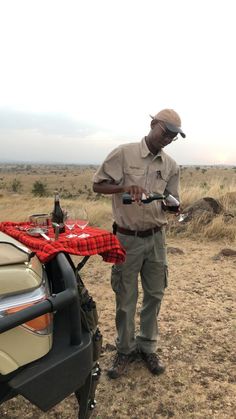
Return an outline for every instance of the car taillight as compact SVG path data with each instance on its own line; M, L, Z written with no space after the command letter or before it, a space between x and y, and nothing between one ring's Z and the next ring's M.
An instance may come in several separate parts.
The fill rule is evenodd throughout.
M49 294L49 290L46 280L41 286L33 291L22 294L5 297L0 299L0 317L4 317L12 314L22 310L46 299ZM51 333L52 329L52 324L53 316L51 313L47 313L29 321L25 323L20 326L26 328L32 332L43 335Z

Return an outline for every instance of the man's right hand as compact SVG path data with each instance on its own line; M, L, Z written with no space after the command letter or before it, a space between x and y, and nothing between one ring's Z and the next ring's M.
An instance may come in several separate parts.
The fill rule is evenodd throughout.
M137 202L140 203L141 203L142 193L143 195L143 193L147 195L147 190L137 185L132 185L130 186L124 186L124 191L130 194L132 199Z

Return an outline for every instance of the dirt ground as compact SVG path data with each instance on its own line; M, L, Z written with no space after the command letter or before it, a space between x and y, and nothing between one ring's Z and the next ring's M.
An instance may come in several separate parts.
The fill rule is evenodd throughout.
M100 329L103 335L103 353L100 360L102 375L96 394L97 406L91 418L101 419L116 418L116 419L187 418L204 418L225 419L236 418L236 386L235 350L236 344L235 333L236 329L235 308L236 256L217 256L221 250L227 246L219 242L203 244L199 242L176 238L168 240L168 247L176 247L182 250L183 254L169 253L169 284L163 302L159 320L160 339L158 352L166 367L166 372L160 377L151 376L142 361L136 361L130 365L126 375L117 380L109 380L105 374L115 353L113 349L115 335L114 316L114 297L110 285L110 271L111 265L102 261L101 257L97 256L90 259L82 271L83 280L96 301L100 315ZM77 403L72 395L47 413L43 413L20 396L0 406L0 418L11 419L15 418L46 419L52 418L75 419L78 413ZM140 290L138 313L141 305L141 288ZM227 247L235 249L235 244Z

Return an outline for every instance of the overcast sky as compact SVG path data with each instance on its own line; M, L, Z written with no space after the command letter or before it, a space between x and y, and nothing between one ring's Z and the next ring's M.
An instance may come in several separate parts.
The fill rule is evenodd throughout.
M168 146L165 150L181 164L236 164L236 135L234 128L236 115L235 0L40 0L1 0L0 5L0 138L1 144L0 161L14 161L82 163L101 163L109 151L120 144L132 141L138 141L150 131L150 115L164 108L173 108L180 114L184 131L188 136Z

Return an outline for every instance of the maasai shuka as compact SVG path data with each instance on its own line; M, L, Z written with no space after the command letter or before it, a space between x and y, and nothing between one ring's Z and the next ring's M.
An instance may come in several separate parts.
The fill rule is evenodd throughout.
M45 263L52 259L57 253L62 252L68 253L74 255L79 255L83 256L100 254L104 261L116 264L123 263L125 259L125 252L116 236L108 231L95 227L86 226L86 232L90 236L83 238L76 237L72 238L65 237L69 234L67 233L60 234L58 240L55 241L51 240L49 241L42 237L34 237L28 234L26 229L30 227L30 224L25 222L18 222L20 223L6 221L0 223L0 230L5 233L14 238L25 245L34 252L35 252L41 262ZM52 227L50 225L47 235L52 239L54 239L54 232ZM74 228L73 233L80 235L81 231L79 228Z

